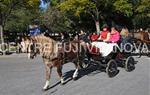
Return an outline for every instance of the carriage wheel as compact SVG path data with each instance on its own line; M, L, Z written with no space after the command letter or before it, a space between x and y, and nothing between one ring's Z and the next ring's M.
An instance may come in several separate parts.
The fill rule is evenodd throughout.
M128 72L130 72L134 70L135 68L135 63L134 58L130 56L130 57L127 58L125 64L125 70Z
M111 60L107 63L106 72L108 76L109 77L113 77L117 75L115 74L118 74L117 64L115 60Z
M80 61L80 67L84 69L85 68L89 67L90 61L88 60L84 60Z

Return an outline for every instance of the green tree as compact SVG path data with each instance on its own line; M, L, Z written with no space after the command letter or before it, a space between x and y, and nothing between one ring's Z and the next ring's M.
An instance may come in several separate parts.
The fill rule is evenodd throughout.
M32 23L31 22L34 18L38 18L39 13L37 12L33 12L33 10L29 10L22 8L20 9L13 10L11 14L7 20L5 27L4 31L5 30L13 31L20 32L21 32L27 29L28 25Z
M88 28L90 26L90 27L93 26L89 24L95 24L96 28L97 31L101 31L100 30L99 26L106 23L109 23L109 25L112 25L114 21L117 24L125 25L131 28L135 25L137 26L140 25L141 21L146 25L143 26L148 26L149 21L150 7L149 0L51 0L51 7L47 10L51 10L51 12L49 11L47 11L48 15L47 16L47 23L52 23L48 25L51 26L52 30L56 29L63 27L60 31L65 27L68 26L68 24L63 24L63 22L69 22L69 26L69 27L73 29L73 26L78 28L83 26ZM56 13L52 10L57 9ZM63 26L59 25L62 23ZM59 23L56 21L60 21ZM60 26L59 27L59 28L56 27ZM55 9L54 7L55 5Z
M114 8L113 9L113 4L115 0L66 0L59 5L61 10L68 12L68 11L74 13L74 15L79 17L79 19L82 15L83 14L90 15L93 19L94 20L97 32L100 32L100 22L102 23L104 21L109 17L111 16Z
M0 1L0 32L1 38L0 36L1 40L1 43L4 43L3 32L3 31L5 28L7 22L10 17L11 16L14 14L12 13L16 11L14 10L23 9L30 9L30 10L38 8L38 7L40 3L40 1L38 0L4 0Z
M135 2L134 11L134 15L133 22L136 27L145 27L143 28L149 27L150 19L150 0L137 0L137 2Z
M0 26L1 24L3 28L4 27L7 20L10 15L11 15L12 11L20 8L33 9L37 9L40 3L40 1L38 0L2 0L0 3Z
M148 27L148 23L150 22L150 0L116 0L113 5L114 5L114 7L117 13L122 14L126 17L130 18L130 19L135 27Z
M70 31L71 26L70 26L72 22L69 20L64 12L59 10L60 9L55 6L52 7L48 8L46 12L42 15L42 23L46 25L49 30L51 30L50 33L51 31L58 32L65 32L63 31L67 32L65 31Z
M74 14L75 16L79 17L80 20L80 18L82 13L89 14L92 16L94 21L95 21L97 32L101 31L100 30L99 25L99 11L95 3L89 0L67 0L63 2L59 5L59 6L61 10L65 11L70 13L70 12Z
M114 8L118 13L122 13L127 16L130 17L128 16L132 16L133 12L132 9L133 11L133 7L131 2L128 2L131 0L115 0L115 2L113 4L115 8Z

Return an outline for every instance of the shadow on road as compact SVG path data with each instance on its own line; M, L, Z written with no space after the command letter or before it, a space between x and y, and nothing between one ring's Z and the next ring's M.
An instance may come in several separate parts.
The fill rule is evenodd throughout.
M98 65L92 65L88 68L79 70L79 74L77 79L79 79L85 76L86 75L93 76L99 73L104 72L104 69L101 68L101 70ZM75 70L71 70L69 71L64 74L64 78L65 82L63 85L64 85L71 81L72 79L73 81L72 76ZM56 83L47 89L46 91L51 89L54 88L60 84L62 83L60 81Z
M87 75L89 76L93 76L99 73L104 72L105 72L105 68L102 68L97 65L92 65L89 67L84 69L80 69L79 72L77 80L78 79L79 79ZM72 76L75 70L71 70L71 71L66 72L64 76L65 78L63 79L67 80L65 83L65 84L72 80Z
M107 68L101 67L97 64L98 65L90 65L88 68L82 69L79 70L78 77L76 80L77 80L85 76L93 76L100 73L105 72L107 71L105 69ZM65 82L63 85L64 85L71 81L72 80L74 79L72 77L75 70L71 70L69 71L64 74L64 78ZM56 83L50 87L48 87L50 88L46 90L48 90L53 88L59 85L60 84L62 83L60 81ZM117 75L116 73L114 77L118 75L120 71L118 69ZM136 65L138 61L135 61L135 63Z
M140 53L142 54L138 53L133 53L132 56L138 56L135 58L142 58L140 57L145 56L150 57L150 53Z

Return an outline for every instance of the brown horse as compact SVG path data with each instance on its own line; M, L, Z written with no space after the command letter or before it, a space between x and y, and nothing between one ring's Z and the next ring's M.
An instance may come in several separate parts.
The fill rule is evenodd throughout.
M142 42L150 44L150 34L147 32L133 32L129 34L129 36L138 40Z
M143 32L145 31L141 32L133 32L128 35L130 36L132 40L134 40L135 43L139 45L140 43L142 47L144 45L145 44L149 50L150 46L150 33L148 32ZM142 48L141 46L139 53L140 53L140 57L142 54ZM148 52L147 54L149 54Z
M27 37L25 38L24 43L27 45L24 47L28 52L28 56L29 58L33 58L38 54L40 54L42 56L44 63L46 71L46 82L44 88L43 86L43 90L47 90L49 87L50 80L52 68L55 67L57 68L57 72L60 78L61 84L65 83L62 75L62 67L65 62L66 57L68 61L66 62L73 62L75 65L76 70L75 71L73 75L73 79L77 78L78 74L79 66L79 57L78 55L79 51L77 49L77 43L73 42L67 43L69 44L64 44L62 45L57 42L54 40L50 38L43 35L37 35L39 36Z

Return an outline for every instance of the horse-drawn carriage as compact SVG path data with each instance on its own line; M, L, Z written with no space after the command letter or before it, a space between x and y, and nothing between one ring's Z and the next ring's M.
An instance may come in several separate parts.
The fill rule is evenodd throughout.
M85 58L81 57L83 60L83 67L86 67L94 63L94 64L98 64L98 66L102 67L106 72L109 77L114 77L118 72L118 67L122 67L126 69L125 70L129 72L135 69L135 63L134 59L131 54L131 53L123 51L125 50L120 50L119 43L114 43L98 42L93 42L90 44L86 45L86 52L84 57L87 57ZM101 47L97 46L100 45ZM82 55L83 57L83 54Z
M107 73L109 77L114 77L118 72L118 66L123 67L128 71L130 71L134 70L135 66L134 65L134 58L129 54L131 53L121 52L119 51L117 45L118 47L118 44L106 43L108 46L107 48L102 48L106 51L108 50L110 51L106 53L94 45L90 44L87 45L87 44L82 45L80 42L81 41L69 41L69 44L63 43L59 49L58 42L50 38L43 35L37 35L39 36L26 37L24 41L26 50L27 50L29 59L30 58L34 58L39 52L41 54L45 65L46 71L46 82L44 87L42 88L45 90L49 89L49 82L52 68L55 67L57 68L57 72L60 78L61 83L62 83L63 85L64 81L62 74L62 67L65 62L66 64L65 60L68 59L74 63L76 68L74 73L73 74L73 79L75 79L78 77L80 66L84 68L87 67L84 65L95 63L99 65L100 67L104 67L106 72ZM116 47L117 51L113 51ZM79 49L81 45L82 48L80 49ZM123 55L122 56L122 57L119 56Z

